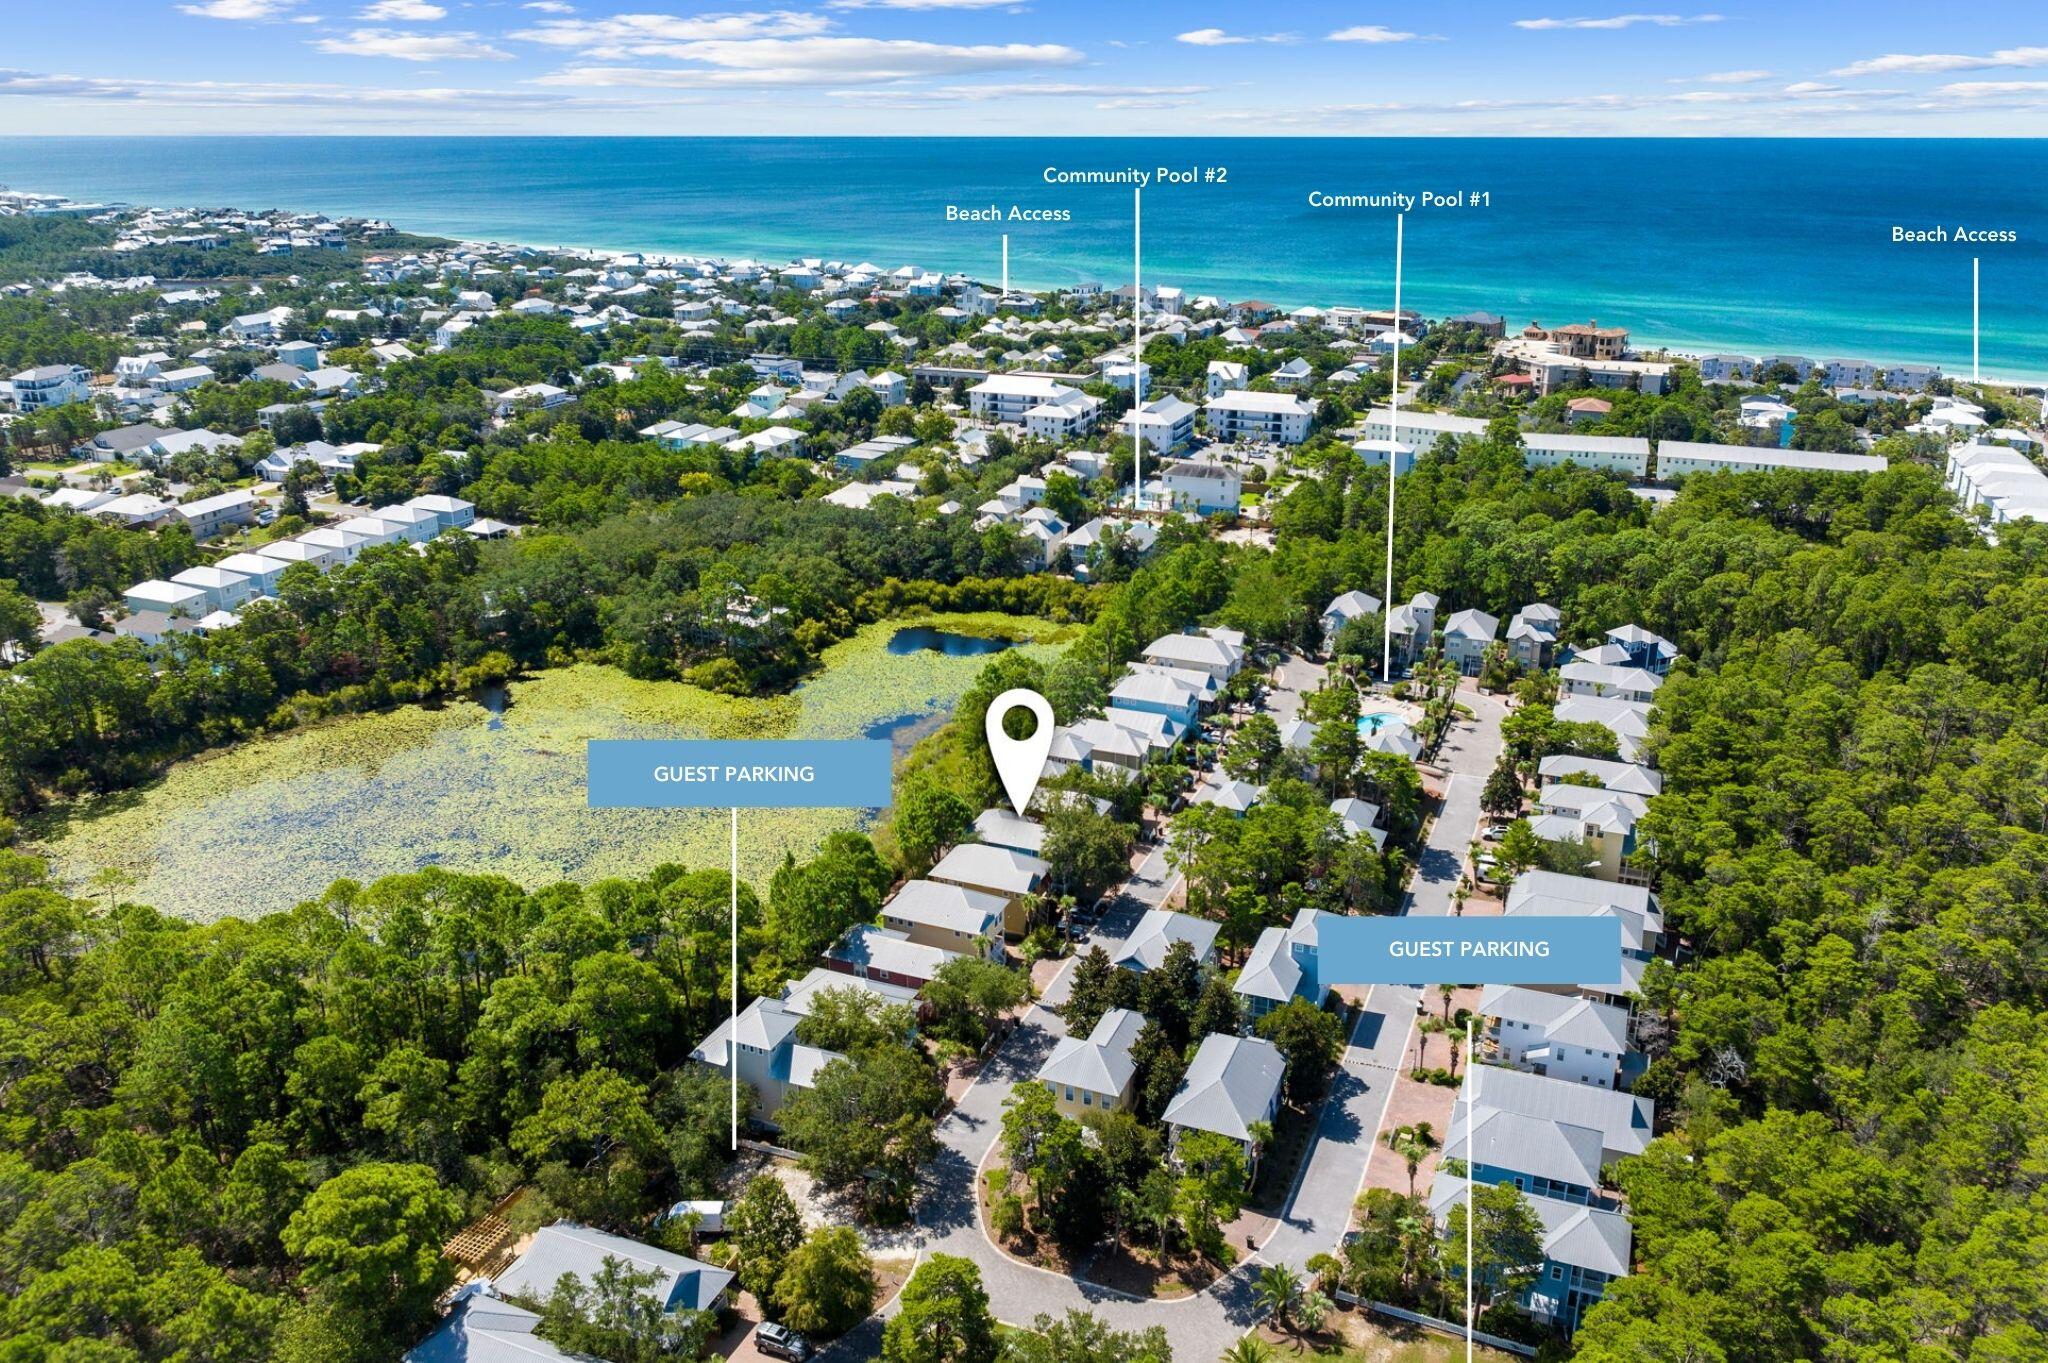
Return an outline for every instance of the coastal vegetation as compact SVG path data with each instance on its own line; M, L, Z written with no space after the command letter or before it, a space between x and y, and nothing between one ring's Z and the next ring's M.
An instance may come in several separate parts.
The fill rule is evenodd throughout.
M485 697L336 717L179 764L142 789L74 803L31 823L61 876L78 885L113 872L137 900L185 917L254 916L319 893L335 878L369 879L433 864L498 873L526 885L647 873L660 863L724 864L727 833L724 811L589 810L583 788L582 745L591 738L846 738L906 733L944 714L978 674L983 660L922 649L899 653L889 648L903 622L874 623L825 651L818 673L787 695L733 698L675 682L638 680L602 663L578 663L539 671ZM740 860L744 878L762 884L788 850L805 857L832 831L857 826L857 810L757 810L746 813ZM998 628L1026 639L1015 652L1049 662L1057 658L1062 629L1027 617L948 615L923 618L923 624L970 634ZM403 831L392 827L392 810L406 811Z

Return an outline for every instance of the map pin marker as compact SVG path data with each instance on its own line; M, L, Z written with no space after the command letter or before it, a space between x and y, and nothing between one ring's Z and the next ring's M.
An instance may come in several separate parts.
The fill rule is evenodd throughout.
M988 708L985 721L987 739L995 766L1011 804L1019 815L1024 815L1043 772L1054 734L1055 721L1051 705L1042 695L1028 688L1015 688L998 695ZM1036 728L1028 738L1012 739L1002 725L1011 710L1028 709L1036 719Z

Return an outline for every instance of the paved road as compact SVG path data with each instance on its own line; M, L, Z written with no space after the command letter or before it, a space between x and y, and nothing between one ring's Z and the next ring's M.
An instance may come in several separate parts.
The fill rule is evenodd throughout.
M1408 986L1371 986L1320 1120L1316 1139L1279 1228L1263 1248L1262 1257L1299 1266L1312 1254L1327 1251L1341 1240L1381 1130L1397 1076L1412 1062L1407 1053L1422 991ZM1499 754L1502 703L1473 691L1460 693L1476 722L1455 727L1438 759L1450 772L1443 808L1432 825L1402 910L1404 914L1449 915L1466 848L1478 830L1479 793Z

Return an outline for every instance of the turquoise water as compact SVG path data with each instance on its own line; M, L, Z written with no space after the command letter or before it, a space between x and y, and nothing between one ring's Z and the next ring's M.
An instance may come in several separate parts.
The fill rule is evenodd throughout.
M1360 737L1370 737L1388 724L1401 721L1401 716L1392 712L1373 712L1361 714L1357 722L1357 729Z
M1010 223L1013 280L1034 287L1130 278L1132 191L1127 186L1049 187L1044 169L1225 165L1226 183L1148 189L1144 196L1146 279L1286 305L1390 302L1394 226L1388 213L1309 209L1306 194L1485 190L1491 207L1416 211L1408 217L1403 303L1432 316L1486 308L1522 322L1597 319L1630 327L1639 341L1677 346L1937 362L1966 373L1971 359L1971 255L1983 257L1983 372L2000 377L2048 377L2048 232L2038 188L2048 177L2048 142L2033 140L1215 139L596 139L290 138L39 139L0 140L0 183L105 200L288 208L389 217L407 229L518 241L785 258L800 253L962 270L993 280L1000 270L999 226L945 222L947 203L1069 209L1071 223ZM1891 244L1892 225L2017 229L2018 244L1992 246Z

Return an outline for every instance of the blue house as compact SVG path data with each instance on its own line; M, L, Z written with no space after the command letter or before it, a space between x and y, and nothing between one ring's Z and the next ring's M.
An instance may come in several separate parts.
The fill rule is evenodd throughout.
M1126 674L1110 692L1110 704L1117 708L1161 716L1168 719L1175 735L1196 723L1203 692L1158 671L1134 671Z
M1242 967L1234 987L1248 1023L1253 1022L1298 997L1319 1003L1326 993L1319 974L1319 910L1300 910L1293 924L1287 928L1271 927L1264 929Z
M1678 650L1672 642L1640 626L1628 625L1610 630L1604 635L1610 644L1620 649L1626 656L1626 665L1645 669L1657 675L1665 675L1678 655Z
M1602 1298L1607 1284L1627 1274L1631 1265L1632 1227L1622 1213L1535 1194L1524 1194L1542 1224L1542 1260L1534 1280L1520 1295L1519 1301L1532 1317L1570 1332L1576 1329L1586 1309ZM1433 1182L1430 1199L1432 1216L1445 1235L1452 1234L1451 1211L1466 1199L1468 1180L1439 1171Z

